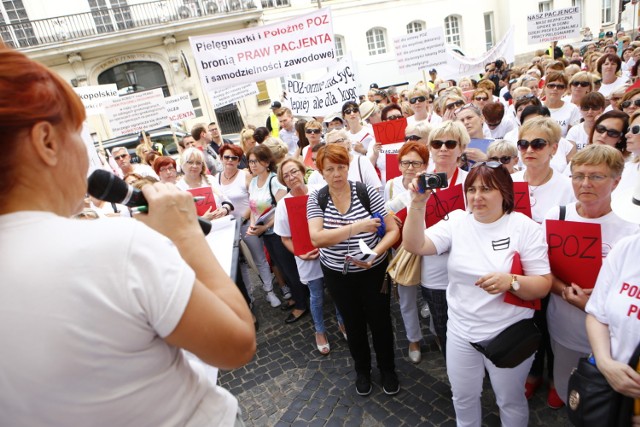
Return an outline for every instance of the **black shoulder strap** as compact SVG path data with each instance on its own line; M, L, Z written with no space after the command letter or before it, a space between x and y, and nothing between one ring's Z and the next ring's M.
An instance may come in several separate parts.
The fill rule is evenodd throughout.
M369 213L369 214L374 215L371 211L370 200L366 184L359 182L355 183L356 188L356 192L357 196L361 203Z
M358 156L358 170L361 183L362 181L363 183L363 179L361 166L360 164L361 156Z
M277 202L272 191L271 185L272 181L275 176L276 175L271 175L268 182L269 192L272 202L272 206L276 206L277 204Z
M559 220L564 221L566 216L566 207L567 206L563 205L559 207Z
M318 191L317 196L318 204L321 209L324 213L328 204L329 190L328 184Z

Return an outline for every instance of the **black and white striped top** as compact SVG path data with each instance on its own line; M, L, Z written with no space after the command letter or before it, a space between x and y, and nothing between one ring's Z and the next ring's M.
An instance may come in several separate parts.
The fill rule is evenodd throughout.
M318 203L318 190L310 191L307 207L307 219L323 217L324 229L333 229L365 219L371 218L371 215L361 203L356 192L355 184L350 181L351 191L351 205L345 214L339 213L334 204L329 194L326 210L323 212ZM376 233L360 233L333 246L320 249L320 261L326 267L336 271L342 271L346 254L359 251L358 241L362 238L367 245L373 250L380 240ZM369 195L371 211L386 216L386 212L384 208L384 202L378 191L367 185L367 190ZM363 271L365 270L350 263L348 271L353 272ZM373 266L377 265L385 259L386 254L375 259Z

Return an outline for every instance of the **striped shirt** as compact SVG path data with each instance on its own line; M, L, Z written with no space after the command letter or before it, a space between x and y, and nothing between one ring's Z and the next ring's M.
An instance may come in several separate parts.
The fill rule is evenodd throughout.
M307 219L323 217L323 229L334 229L357 222L364 219L368 219L372 216L361 203L356 192L355 184L350 181L351 191L351 205L345 214L340 213L334 205L330 195L324 213L318 203L318 190L310 191L307 207ZM365 232L354 235L350 238L332 246L320 249L320 261L326 267L336 271L342 271L346 254L359 252L358 239L362 239L373 250L380 240L376 233ZM367 185L367 191L369 195L371 211L380 213L385 216L384 202L378 191ZM365 270L350 263L349 271L356 272ZM377 265L385 259L386 253L375 259L373 265Z

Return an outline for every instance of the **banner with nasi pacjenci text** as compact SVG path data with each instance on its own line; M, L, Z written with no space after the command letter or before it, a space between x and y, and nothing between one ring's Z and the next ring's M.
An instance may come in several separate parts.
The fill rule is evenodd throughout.
M308 70L335 65L336 61L334 37L330 9L324 8L308 14L272 24L235 31L193 37L189 38L196 65L203 85L207 91L293 74Z
M527 22L528 44L534 44L561 40L569 38L578 38L581 34L581 23L580 8L576 6L560 9L527 15Z
M324 116L340 111L342 105L347 101L358 101L358 96L356 92L357 86L354 66L349 56L340 60L336 66L331 68L328 73L318 79L311 81L292 79L286 79L286 90L288 98L285 102L295 115L306 116Z

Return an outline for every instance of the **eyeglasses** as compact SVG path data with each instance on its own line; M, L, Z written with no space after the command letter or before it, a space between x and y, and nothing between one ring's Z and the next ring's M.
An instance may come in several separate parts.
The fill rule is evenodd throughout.
M249 161L248 159L248 163L251 165L255 165L259 163L259 160L254 159L250 159Z
M581 107L581 111L582 111L586 112L591 110L592 111L597 111L602 110L602 107L598 106L583 106L585 107Z
M203 164L203 162L194 160L190 160L186 162L186 164L191 165L202 166Z
M321 133L321 129L306 129L305 132L307 134L319 134Z
M417 135L408 135L404 137L405 142L410 141L418 141L423 138Z
M597 133L602 134L606 133L608 137L615 138L619 138L622 134L622 132L614 129L609 129L602 125L597 125L596 127L595 125L595 130Z
M475 97L474 100L479 101L488 101L489 98L487 97L482 97L478 96L480 97Z
M159 170L159 171L164 173L169 172L174 172L177 170L172 166L167 166L165 167L161 167Z
M380 99L376 99L373 101L377 104L381 103L383 101Z
M640 125L637 125L630 127L629 130L631 133L631 134L636 135L640 133Z
M523 139L517 141L517 147L522 151L526 151L529 147L530 145L533 150L540 150L545 147L548 143L547 141L541 138L537 138L530 141Z
M358 113L359 111L359 109L357 108L348 108L343 111L343 115L348 115L354 113Z
M474 169L481 166L486 166L493 169L498 169L496 168L502 167L502 164L498 162L492 161L487 162L483 161L484 162L479 162L474 164L472 167L472 169Z
M562 90L566 89L566 86L564 84L548 83L546 86L547 88L552 89L557 89Z
M464 101L460 100L459 100L452 103L447 104L446 107L447 110L451 110L457 107L460 107L464 105L465 104Z
M114 160L117 160L115 161L128 157L129 155L127 154L121 154L123 155L114 156Z
M587 81L575 81L571 83L571 86L576 87L580 86L583 87L587 87L591 86L591 83Z
M387 121L396 120L397 120L403 117L401 114L399 115L391 115L387 116Z
M634 105L636 107L640 107L640 99L638 99L634 101L629 100L622 102L620 105L622 109L628 108L632 105Z
M443 145L448 149L453 149L457 147L458 146L458 142L454 140L448 140L444 141L440 140L433 140L430 142L430 146L435 149L440 149Z
M301 172L300 170L296 169L292 169L291 171L287 173L283 173L282 177L284 181L285 180L288 180L292 178L296 175Z
M489 157L489 160L495 162L499 162L502 164L508 164L515 156L499 156L501 157L495 156L491 156L493 157Z
M400 161L399 163L401 167L406 168L411 168L409 167L417 168L421 167L425 164L424 163L423 161Z
M212 132L216 132L219 130L216 128L212 128L208 130L210 131L208 132L214 133Z
M409 102L411 103L409 104L414 104L418 102L424 102L428 99L424 96L419 96L411 98L410 98Z
M348 140L344 138L338 138L338 139L331 141L327 141L327 143L342 143Z
M572 181L577 182L582 182L586 179L594 183L599 183L608 178L608 176L602 175L582 175L578 174L580 175L572 175L571 177Z
M235 161L239 160L239 158L238 156L224 155L223 158L224 160L228 160Z

